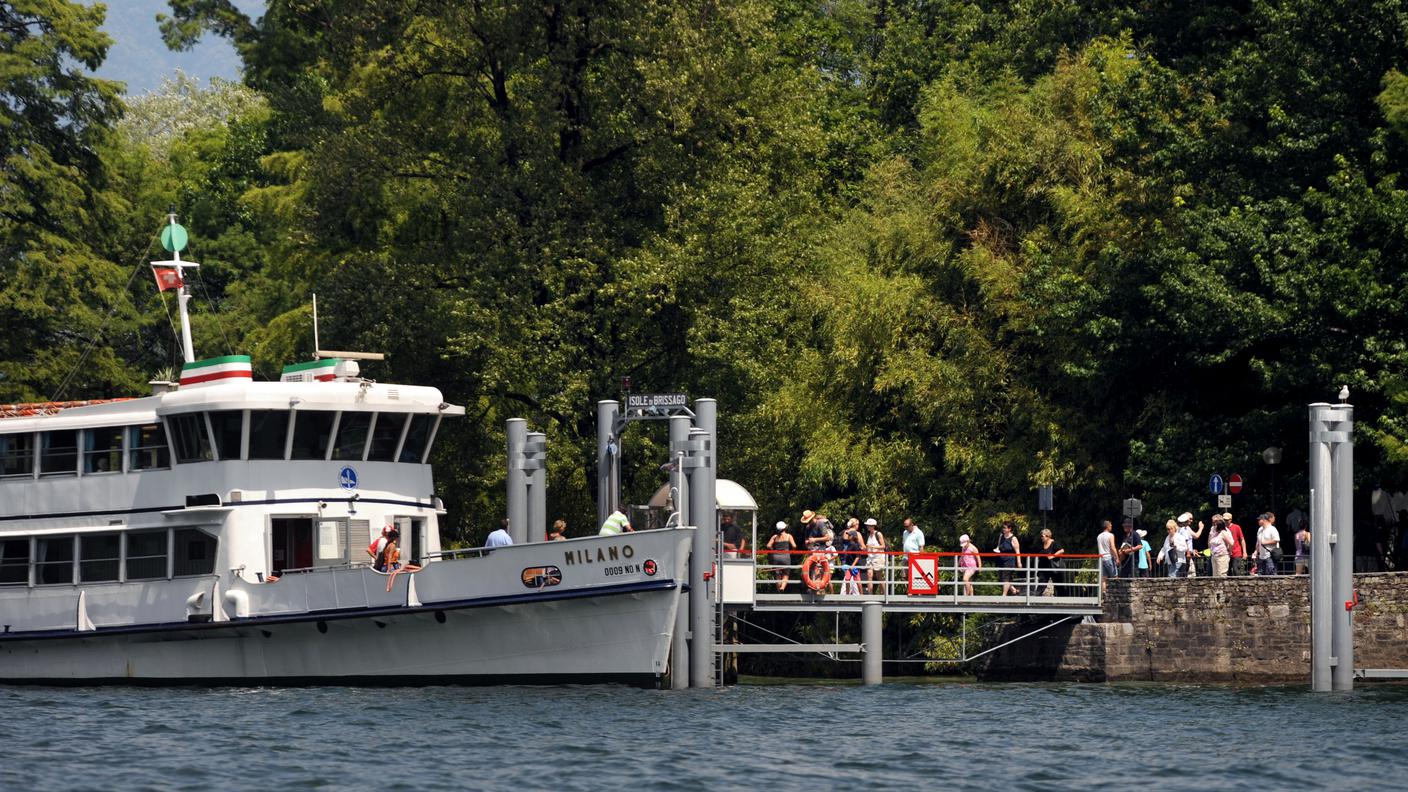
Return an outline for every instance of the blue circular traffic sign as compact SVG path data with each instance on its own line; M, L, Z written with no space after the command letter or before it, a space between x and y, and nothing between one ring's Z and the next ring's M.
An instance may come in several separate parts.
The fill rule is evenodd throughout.
M1215 495L1221 494L1224 490L1224 480L1219 474L1214 474L1210 478L1209 485L1210 492Z
M340 485L344 490L355 490L358 486L358 476L354 468L345 465L341 470L339 475Z

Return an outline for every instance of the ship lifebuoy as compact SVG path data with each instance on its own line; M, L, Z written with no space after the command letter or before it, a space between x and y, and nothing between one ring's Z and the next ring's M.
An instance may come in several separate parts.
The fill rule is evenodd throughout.
M831 581L832 573L832 566L826 555L818 552L807 556L802 565L802 575L804 583L811 589L819 592L825 590ZM820 567L820 572L815 571Z

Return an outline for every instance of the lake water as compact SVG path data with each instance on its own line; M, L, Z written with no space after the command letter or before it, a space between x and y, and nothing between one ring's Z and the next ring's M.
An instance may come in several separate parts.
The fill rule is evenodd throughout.
M1408 685L1364 686L1350 694L1310 694L1306 689L1136 684L989 684L947 682L880 686L766 684L677 693L613 687L350 689L0 688L5 789L260 789L624 789L955 789L1121 789L1155 782L1161 789L1402 788L1408 750Z

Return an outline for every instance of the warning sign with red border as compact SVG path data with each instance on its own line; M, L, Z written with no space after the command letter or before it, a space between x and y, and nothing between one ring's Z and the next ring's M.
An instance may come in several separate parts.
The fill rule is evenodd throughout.
M939 556L935 554L911 554L908 558L908 594L923 596L939 594Z

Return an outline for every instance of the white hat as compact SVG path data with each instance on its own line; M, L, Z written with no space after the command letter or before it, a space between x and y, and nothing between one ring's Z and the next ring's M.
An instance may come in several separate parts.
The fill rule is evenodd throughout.
M1137 534L1142 538L1147 536L1147 531L1143 529L1138 529Z
M959 537L959 544L965 544L969 542L971 538L966 534L964 534Z
M865 526L878 526L878 523L876 519L872 517L865 520Z
M1178 516L1177 521L1180 523L1191 522L1193 515L1189 512L1184 512Z
M786 521L778 521L775 526L775 529L779 531L785 530L787 529L787 525Z

